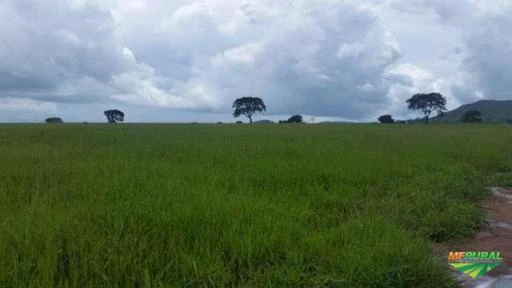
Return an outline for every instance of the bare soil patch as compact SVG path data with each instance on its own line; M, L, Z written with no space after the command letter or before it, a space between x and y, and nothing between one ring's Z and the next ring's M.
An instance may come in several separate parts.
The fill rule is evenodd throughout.
M502 277L512 276L512 188L496 187L490 189L492 194L488 199L480 204L485 214L485 225L474 238L465 240L460 242L448 242L434 245L434 249L435 253L446 257L450 251L500 251L503 258L503 264L499 267L489 272L487 277L475 281L459 272L454 272L454 274L460 282L463 287L479 287L485 283L497 278Z

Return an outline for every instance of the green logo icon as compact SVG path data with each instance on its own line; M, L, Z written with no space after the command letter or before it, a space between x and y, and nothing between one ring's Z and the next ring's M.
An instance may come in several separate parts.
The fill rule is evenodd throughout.
M479 277L483 276L493 269L501 265L503 260L499 252L450 252L448 256L448 260L449 264L457 270L475 279Z

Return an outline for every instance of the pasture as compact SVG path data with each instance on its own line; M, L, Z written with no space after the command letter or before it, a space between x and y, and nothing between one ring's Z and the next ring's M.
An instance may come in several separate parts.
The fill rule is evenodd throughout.
M0 287L359 287L456 287L440 258L431 252L431 243L470 237L480 225L480 212L474 205L486 196L484 188L488 185L512 183L503 173L512 171L512 128L504 125L277 125L124 124L120 125L80 124L50 125L0 125Z

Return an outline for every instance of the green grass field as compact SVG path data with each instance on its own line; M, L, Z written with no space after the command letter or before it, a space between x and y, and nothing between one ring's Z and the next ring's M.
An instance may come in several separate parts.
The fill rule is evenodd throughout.
M512 170L512 127L495 125L427 126L422 125L153 125L0 125L0 287L314 287L456 287L442 261L431 253L431 242L470 237L481 221L475 203L485 197L485 185L512 183L510 179L494 176Z

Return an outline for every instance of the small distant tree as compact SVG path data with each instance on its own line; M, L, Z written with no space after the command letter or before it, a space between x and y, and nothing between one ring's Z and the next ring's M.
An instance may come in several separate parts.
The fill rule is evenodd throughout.
M58 117L50 117L52 118L48 118L44 121L47 123L57 124L61 124L64 123L62 119Z
M122 111L115 109L111 110L104 111L104 114L107 118L108 123L112 123L123 122L125 114Z
M436 93L430 93L428 94L416 94L406 101L409 104L408 109L416 111L420 111L424 114L424 118L425 124L428 124L432 112L437 111L440 113L446 110L446 98L441 95L442 94Z
M243 124L243 121L236 121L236 124Z
M476 110L470 110L465 113L462 118L462 121L466 123L481 123L482 121L482 115L480 111Z
M378 120L379 122L385 124L391 124L395 123L395 121L392 117L391 115L383 115L378 118Z
M252 124L252 118L255 113L266 111L266 107L262 99L255 97L241 97L243 98L236 99L233 104L234 111L233 116L237 118L242 115L247 117Z
M295 115L291 117L286 121L289 123L303 123L303 117L300 115Z

